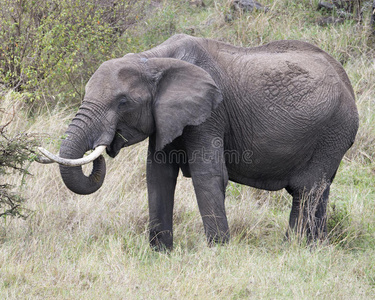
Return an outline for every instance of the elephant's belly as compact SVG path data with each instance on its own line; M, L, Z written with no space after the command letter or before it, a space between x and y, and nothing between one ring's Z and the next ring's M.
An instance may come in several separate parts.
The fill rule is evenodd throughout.
M290 181L291 178L307 167L312 155L312 152L302 155L298 155L298 151L292 154L278 153L275 151L272 156L265 152L254 153L242 159L240 163L229 161L226 162L229 178L231 180L239 183L257 188L269 190L278 190L286 187Z
M298 135L301 133L290 134L279 137L273 132L268 132L261 136L253 135L252 139L252 143L246 143L246 139L240 144L235 142L229 143L224 151L226 164L230 180L246 185L267 190L278 190L287 186L290 182L290 180L299 174L308 167L313 157L316 150L317 138L313 137L306 140ZM246 150L226 150L228 149L248 149Z
M270 191L274 191L279 190L285 188L288 184L288 180L284 179L270 178L253 178L239 174L238 174L234 172L228 171L229 176L229 180L245 185L260 189L268 190Z

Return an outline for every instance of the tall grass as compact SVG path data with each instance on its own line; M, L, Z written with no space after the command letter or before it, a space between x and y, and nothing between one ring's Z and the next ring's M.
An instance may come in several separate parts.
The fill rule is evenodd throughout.
M179 177L176 193L174 216L175 249L171 254L156 253L149 248L147 238L148 209L145 176L147 141L123 150L114 160L107 157L107 175L103 187L93 195L81 196L71 193L63 184L56 165L30 164L30 171L33 175L21 188L22 194L28 199L27 206L32 212L27 219L2 219L0 226L0 299L262 299L373 299L375 291L375 113L373 109L375 90L374 53L367 41L368 28L352 21L329 27L318 27L313 21L321 15L314 9L315 1L298 1L298 5L286 0L263 1L272 8L270 13L239 14L230 24L225 21L225 14L230 12L229 1L207 1L207 9L190 8L183 1L172 4L165 3L147 20L152 26L136 25L127 32L121 44L139 51L159 42L174 32L193 32L197 35L215 38L245 46L253 46L276 39L285 38L301 39L315 43L342 61L355 89L360 116L360 128L356 142L343 160L332 188L328 212L329 243L312 248L296 240L284 242L284 234L287 228L291 199L287 193L262 191L232 183L228 184L226 205L232 240L227 246L209 248L206 243L202 224L190 179ZM1 97L1 107L13 106L18 113L9 130L14 132L25 131L49 134L43 145L53 151L58 151L59 141L75 112L70 109L49 111L29 119L21 95L10 92ZM6 177L8 182L19 185L21 178L16 175ZM171 32L159 31L158 22Z

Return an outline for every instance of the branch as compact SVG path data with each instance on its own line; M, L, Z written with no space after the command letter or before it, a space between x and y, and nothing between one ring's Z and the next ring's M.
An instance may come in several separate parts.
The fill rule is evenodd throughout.
M0 133L3 134L4 129L14 120L15 112L14 107L12 107L12 111L13 109L11 120L4 125L0 125ZM5 110L4 109L0 109L0 112L5 113Z

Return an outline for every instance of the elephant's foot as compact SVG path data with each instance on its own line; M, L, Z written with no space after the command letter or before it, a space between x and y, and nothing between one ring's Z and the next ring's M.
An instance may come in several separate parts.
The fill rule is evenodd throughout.
M149 238L151 248L156 251L165 252L171 251L173 248L173 236L172 232L168 230L164 231L160 231L151 229L150 231Z
M228 243L230 238L229 232L224 233L208 234L207 235L207 239L209 247L215 246L218 245L223 245Z
M289 227L285 234L285 241L292 241L297 240L298 242L305 241L310 245L318 243L325 243L327 240L327 231L325 217L324 220L318 219L317 218L313 224L308 224L304 220L300 226Z

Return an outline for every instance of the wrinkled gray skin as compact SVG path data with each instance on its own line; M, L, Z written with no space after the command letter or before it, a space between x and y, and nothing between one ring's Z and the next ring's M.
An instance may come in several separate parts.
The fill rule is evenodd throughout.
M310 44L297 41L279 41L255 48L240 48L212 40L176 35L151 50L108 61L102 64L87 84L85 98L76 116L70 124L60 150L60 156L66 158L80 158L87 151L99 145L106 145L108 154L114 158L122 148L139 142L149 137L149 150L147 168L151 245L157 249L173 248L172 220L175 186L179 170L192 179L208 243L224 243L230 238L224 203L226 185L229 180L257 188L274 191L285 188L294 198L289 223L291 228L298 231L299 216L303 216L302 224L311 239L322 237L326 232L326 209L330 186L342 158L354 141L358 126L358 117L353 89L347 76L341 65L325 52ZM95 160L92 175L86 178L81 168L60 166L62 178L69 189L78 194L91 194L101 187L105 174L105 160L101 157ZM305 206L301 209L301 202L306 198Z

